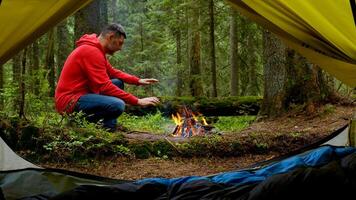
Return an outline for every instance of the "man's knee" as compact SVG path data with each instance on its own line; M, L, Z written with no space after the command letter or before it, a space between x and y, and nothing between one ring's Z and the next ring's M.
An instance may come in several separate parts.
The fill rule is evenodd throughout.
M111 106L111 111L115 114L120 115L124 112L125 108L125 102L123 100L119 99L118 98L116 102L115 100L114 104L113 102Z
M111 79L112 83L118 87L123 90L124 88L124 82L122 80L118 79Z

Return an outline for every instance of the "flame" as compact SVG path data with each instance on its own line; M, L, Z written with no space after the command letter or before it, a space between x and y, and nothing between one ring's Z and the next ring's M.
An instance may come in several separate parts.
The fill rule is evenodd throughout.
M197 117L192 113L192 116L195 121L198 121Z
M203 117L202 116L203 125L208 125L208 123L207 123L205 118Z
M185 137L189 137L199 135L205 135L206 133L205 127L202 126L208 126L208 123L207 123L205 118L199 113L195 114L189 109L185 107L184 108L183 113L182 115L178 113L174 114L171 115L173 120L176 125L176 127L174 131L173 132L173 136L176 137L180 137L178 136Z
M172 114L172 118L177 126L179 126L183 124L183 122L182 118L178 112L176 117L174 114Z

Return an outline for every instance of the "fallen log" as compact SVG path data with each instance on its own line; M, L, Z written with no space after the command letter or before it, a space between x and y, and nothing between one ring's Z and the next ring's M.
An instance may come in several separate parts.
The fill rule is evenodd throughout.
M127 106L125 111L129 114L140 116L149 114L153 114L159 111L165 116L170 116L176 113L185 106L189 107L193 112L200 113L206 116L229 116L252 115L257 115L260 108L260 104L263 98L259 97L223 97L217 98L195 97L160 97L161 103L155 107L153 106L145 107L131 106Z

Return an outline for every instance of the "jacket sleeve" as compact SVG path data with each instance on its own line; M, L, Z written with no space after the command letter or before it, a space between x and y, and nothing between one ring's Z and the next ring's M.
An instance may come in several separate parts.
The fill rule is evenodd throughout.
M115 86L111 81L109 76L107 72L107 65L106 67L107 62L105 57L98 49L87 47L87 53L83 54L82 61L82 65L83 69L86 73L87 77L89 81L88 87L93 93L106 95L109 96L113 96L121 99L127 103L133 105L137 105L138 98L133 95L122 90Z
M139 83L140 78L137 77L133 75L129 74L126 73L112 67L112 66L107 60L107 70L110 77L111 78L116 78L120 79L126 83L137 85L141 85Z

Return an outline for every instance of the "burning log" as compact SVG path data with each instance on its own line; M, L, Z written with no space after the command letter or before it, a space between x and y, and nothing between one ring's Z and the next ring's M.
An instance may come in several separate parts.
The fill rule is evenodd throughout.
M175 122L176 126L173 132L173 136L177 137L181 136L182 137L203 136L209 133L214 127L210 125L208 125L204 117L197 117L191 110L186 107L183 107L182 112L182 114L177 113L176 115L172 114L172 118ZM201 120L198 119L200 118Z

